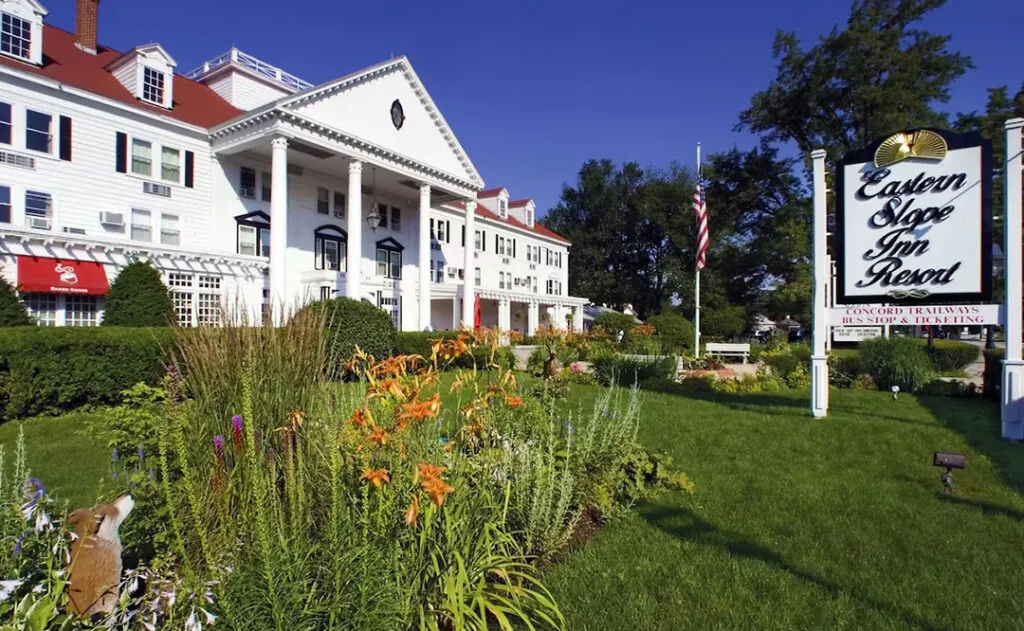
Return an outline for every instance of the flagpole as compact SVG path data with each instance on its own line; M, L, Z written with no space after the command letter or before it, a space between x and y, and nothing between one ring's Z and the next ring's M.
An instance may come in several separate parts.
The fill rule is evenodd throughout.
M696 269L695 276L695 314L694 318L695 340L694 348L696 357L701 357L700 336L700 265L696 263L698 257L695 257L695 265ZM698 187L701 186L701 145L699 141L697 144L697 169ZM698 233L698 243L700 237Z

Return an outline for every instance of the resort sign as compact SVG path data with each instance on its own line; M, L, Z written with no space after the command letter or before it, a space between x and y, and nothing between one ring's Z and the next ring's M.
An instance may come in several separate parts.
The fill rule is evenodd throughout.
M940 130L924 129L896 133L864 149L848 152L836 166L836 231L833 243L838 271L836 302L842 304L931 304L988 301L992 291L992 165L991 144L978 134L956 134Z

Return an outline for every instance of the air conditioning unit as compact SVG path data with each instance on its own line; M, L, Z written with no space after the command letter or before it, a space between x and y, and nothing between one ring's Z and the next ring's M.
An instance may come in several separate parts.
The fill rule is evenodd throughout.
M120 227L124 227L124 213L107 211L100 211L100 223L105 226Z
M240 187L240 196L244 198L251 199L255 199L255 187Z
M143 182L143 190L145 193L152 194L164 197L171 197L171 190L170 186L149 182Z
M34 157L6 151L0 151L0 163L7 164L28 169L35 169L35 159Z
M26 223L28 227L40 230L51 230L51 219L47 217L26 216Z
M455 267L448 267L447 269L447 273L449 277L453 277L456 275L456 271L457 271Z
M80 235L86 235L86 230L80 227L76 227L64 226L62 230L64 233Z
M502 259L503 264L507 264L506 265L510 263L510 259L507 257L506 257Z
M532 263L529 265L529 269L534 270L536 269L536 264Z

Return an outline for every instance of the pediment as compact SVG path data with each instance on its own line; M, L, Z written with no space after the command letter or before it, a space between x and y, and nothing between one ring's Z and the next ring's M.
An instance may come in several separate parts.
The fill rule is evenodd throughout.
M7 13L36 22L39 20L35 19L44 17L48 14L48 10L39 2L35 0L0 0L0 11Z
M279 106L296 114L420 163L468 182L482 185L482 179L407 60L401 57L322 85L280 102Z

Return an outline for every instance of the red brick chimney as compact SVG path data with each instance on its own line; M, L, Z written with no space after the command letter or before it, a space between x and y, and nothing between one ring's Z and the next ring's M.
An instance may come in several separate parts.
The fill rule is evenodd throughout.
M81 49L92 54L96 54L97 48L98 10L99 0L77 0L76 46Z

